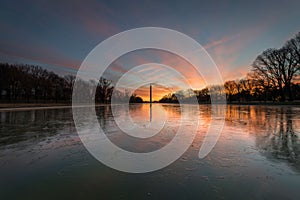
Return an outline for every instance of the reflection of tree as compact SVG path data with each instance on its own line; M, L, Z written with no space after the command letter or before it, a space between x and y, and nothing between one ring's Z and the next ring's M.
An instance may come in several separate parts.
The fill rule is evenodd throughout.
M100 106L96 107L96 114L98 118L98 120L100 124L100 125L105 131L109 129L110 125L110 123L114 123L114 121L109 119L113 119L112 114L111 106L107 106L109 105L105 106Z
M298 114L296 110L291 107L275 107L243 106L228 106L227 114L226 119L226 123L231 126L237 126L243 129L247 129L251 135L254 135L256 139L256 145L262 153L265 156L269 159L274 160L274 159L287 162L298 170L300 170L300 148L299 137L297 134L297 130L299 130L299 124L294 117Z
M21 142L36 140L43 140L48 137L53 136L62 132L62 130L66 130L74 126L73 123L71 109L48 109L44 110L36 110L20 112L0 112L1 119L0 122L0 146L4 146L13 144Z
M168 104L170 105L165 105L163 104L162 106L166 112L170 117L180 117L181 115L181 109L180 105L174 105Z
M295 163L299 162L299 145L297 141L297 136L293 128L293 122L291 113L291 109L290 108L285 111L282 108L280 112L279 128L280 129L274 133L269 144L269 148L271 153L275 158L288 160L290 162Z

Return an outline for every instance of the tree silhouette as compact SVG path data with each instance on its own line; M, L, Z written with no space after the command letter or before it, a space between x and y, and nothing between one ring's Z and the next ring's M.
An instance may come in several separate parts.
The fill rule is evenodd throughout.
M288 41L282 48L278 49L267 49L260 55L256 58L252 66L253 66L254 71L262 76L266 79L270 81L276 89L278 89L280 96L280 101L286 101L286 93L288 96L288 100L291 101L293 100L293 94L291 89L292 85L292 81L300 72L299 51L300 53L300 32L295 37Z
M55 73L42 68L38 66L24 65L9 64L5 63L0 63L0 101L6 103L71 103L72 91L75 79L75 76L71 75L67 75L62 77ZM103 78L101 78L96 88L96 102L103 103L108 103L110 99L113 88L110 81ZM79 85L83 87L82 90L85 94L82 95L88 96L90 95L87 89L90 83L87 83L81 80Z
M133 94L130 98L129 103L143 103L143 99L135 94Z

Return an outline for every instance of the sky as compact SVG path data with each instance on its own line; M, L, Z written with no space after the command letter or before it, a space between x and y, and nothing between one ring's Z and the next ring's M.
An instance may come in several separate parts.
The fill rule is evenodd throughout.
M139 27L162 27L182 32L200 43L209 54L218 67L224 81L239 79L245 76L251 69L251 65L255 58L263 51L269 48L280 48L287 40L300 31L299 14L300 1L295 0L279 1L275 0L265 1L186 1L168 0L162 1L144 0L118 1L108 0L66 1L62 0L58 1L54 0L49 1L39 0L18 1L12 0L6 1L0 0L0 62L33 64L42 66L61 75L71 73L76 74L82 62L94 47L106 39L120 32ZM193 71L184 60L166 52L150 50L130 53L121 57L111 64L106 73L107 77L116 81L134 65L157 62L170 65L182 73L190 82L193 89L201 89L205 85L202 79L194 76ZM151 79L155 79L163 75L159 73L156 75L152 73Z

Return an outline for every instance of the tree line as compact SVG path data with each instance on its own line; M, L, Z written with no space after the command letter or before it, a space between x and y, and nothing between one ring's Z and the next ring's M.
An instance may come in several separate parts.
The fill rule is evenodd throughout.
M72 92L76 76L70 75L60 76L53 72L39 66L18 64L0 63L0 102L3 103L72 103ZM87 81L79 80L79 87L82 87L82 95L95 99L95 103L110 103L114 87L111 81L101 77L98 82L91 80ZM128 91L124 92L116 91L115 94L124 99L129 99L130 103L142 103L143 99L135 94L128 96L130 94ZM94 97L91 97L90 87L96 88Z
M34 102L38 103L55 102L70 102L73 84L75 77L71 75L67 75L63 77L59 76L53 72L49 71L38 66L29 65L1 63L0 66L0 102L12 103L23 102L29 103Z
M75 79L75 76L71 75L66 75L62 77L51 71L49 71L38 66L30 65L16 64L0 63L0 102L5 103L70 103L72 96L72 90ZM110 83L99 80L99 88L97 94L97 99L104 101L102 93L101 86L108 86L107 91L110 87Z

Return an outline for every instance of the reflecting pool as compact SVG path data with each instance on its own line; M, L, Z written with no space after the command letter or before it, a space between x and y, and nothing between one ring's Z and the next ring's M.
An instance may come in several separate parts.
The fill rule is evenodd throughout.
M225 124L218 142L208 156L203 159L199 159L198 154L201 145L212 120L211 106L207 105L199 105L200 119L195 139L187 151L176 161L163 169L153 172L141 174L131 174L117 171L104 165L89 154L79 138L74 125L71 108L29 110L23 111L0 111L0 189L1 199L86 199L90 198L95 199L300 199L299 187L300 183L300 107L294 106L246 106L230 105L226 106ZM161 148L169 143L174 137L180 125L179 121L182 114L179 104L160 104L166 115L166 122L158 134L148 138L136 138L124 133L117 125L112 114L112 108L108 105L95 107L99 123L109 139L118 146L128 151L137 152L150 152ZM144 126L157 115L150 110L149 104L135 104L130 106L129 112L132 120ZM185 105L192 116L196 105ZM126 109L119 105L117 110L122 118ZM185 129L189 131L192 127L186 125Z

